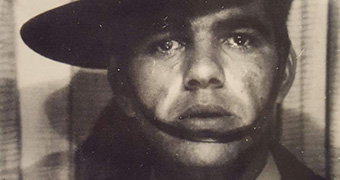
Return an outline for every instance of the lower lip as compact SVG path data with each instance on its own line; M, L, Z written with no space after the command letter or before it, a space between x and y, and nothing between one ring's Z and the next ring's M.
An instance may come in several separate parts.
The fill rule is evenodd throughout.
M183 119L178 122L170 124L160 121L156 119L152 120L151 123L160 130L165 133L174 137L187 140L196 142L217 143L225 143L242 139L253 132L253 128L249 127L240 127L238 119L229 116L225 117L221 117L205 118L189 118Z
M233 116L221 116L217 117L203 117L205 118L199 117L187 118L179 121L175 124L186 129L188 129L192 131L211 131L215 132L226 133L237 128L241 126L241 125L238 119Z

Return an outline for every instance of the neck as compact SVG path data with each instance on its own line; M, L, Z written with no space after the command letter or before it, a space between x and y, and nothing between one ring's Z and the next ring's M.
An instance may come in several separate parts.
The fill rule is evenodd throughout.
M153 180L205 180L207 179L212 180L255 180L259 175L262 171L267 162L268 157L269 153L268 149L264 150L263 151L263 147L260 151L254 151L258 153L250 153L240 156L243 158L240 158L233 163L229 165L222 167L203 167L199 168L177 167L162 167L158 166L153 168Z

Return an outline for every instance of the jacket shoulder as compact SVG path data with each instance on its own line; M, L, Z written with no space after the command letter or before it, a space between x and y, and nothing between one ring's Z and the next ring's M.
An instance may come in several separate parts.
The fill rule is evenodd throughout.
M275 146L271 149L272 153L280 173L283 180L325 180L321 176L317 175L310 169L299 161L297 159L294 155L289 152L286 148L279 144Z

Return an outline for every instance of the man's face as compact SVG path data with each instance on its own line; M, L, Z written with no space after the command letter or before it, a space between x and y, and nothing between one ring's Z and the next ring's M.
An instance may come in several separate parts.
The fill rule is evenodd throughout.
M128 72L128 77L136 95L135 102L130 102L135 112L133 116L137 117L136 124L143 134L157 156L170 164L199 167L214 167L233 163L240 155L262 140L268 133L268 128L273 121L271 115L280 87L284 66L279 57L272 25L262 6L263 2L259 0L242 6L226 8L213 12L186 18L182 28L174 28L148 36L134 48L135 54L129 61Z

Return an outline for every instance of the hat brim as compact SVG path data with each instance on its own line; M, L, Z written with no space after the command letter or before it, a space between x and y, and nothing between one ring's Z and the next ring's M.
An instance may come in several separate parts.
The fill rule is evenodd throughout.
M24 42L34 51L46 57L54 60L72 65L88 68L97 68L102 69L107 68L109 62L108 49L104 35L104 29L102 23L97 17L98 13L93 8L89 8L80 1L67 4L39 15L33 18L24 24L21 30L21 36Z
M227 3L233 5L239 5L245 3L249 3L249 0L233 0L229 1L221 0L211 0L208 4L206 0L190 0L186 1L174 0L165 1L157 0L127 0L123 1L109 0L81 0L64 5L41 14L33 18L24 24L21 30L21 35L24 42L34 51L50 59L72 65L88 68L93 68L104 69L108 67L111 58L113 54L113 47L120 52L119 47L130 47L131 44L156 31L163 28L163 22L169 14L175 19L184 19L192 15L209 12L213 10L218 10Z

